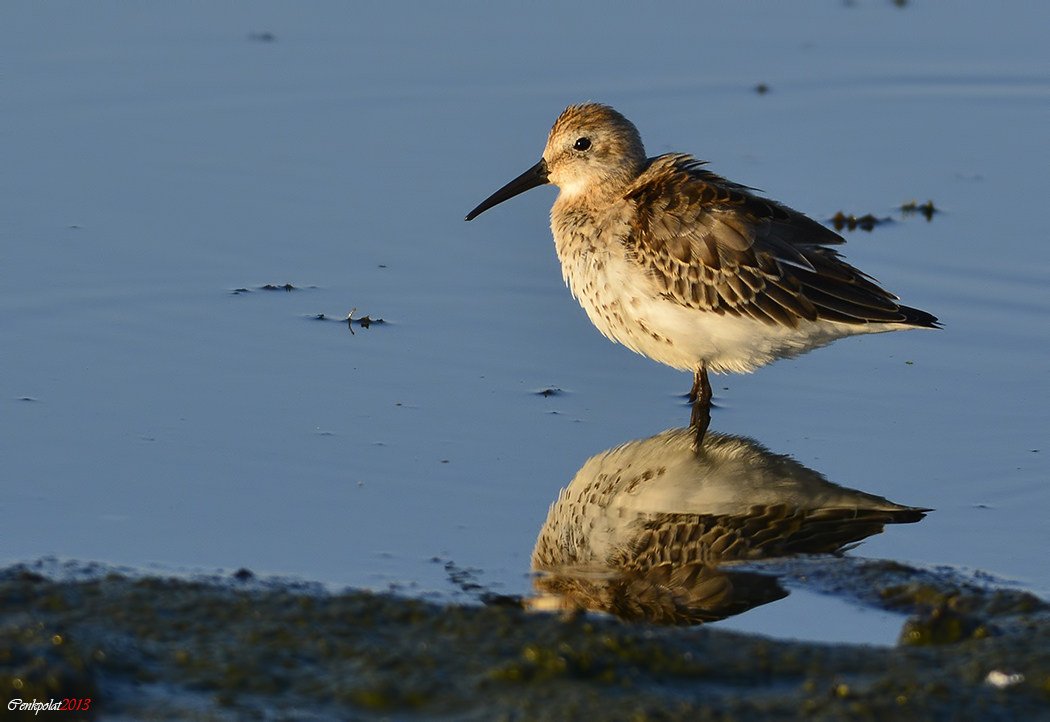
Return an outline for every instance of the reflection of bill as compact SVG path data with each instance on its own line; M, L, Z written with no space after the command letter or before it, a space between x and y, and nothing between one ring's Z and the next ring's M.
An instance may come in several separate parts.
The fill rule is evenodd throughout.
M750 439L709 432L699 452L693 449L694 436L688 429L672 429L648 439L631 442L590 458L552 506L533 551L534 584L540 595L531 602L535 608L581 608L605 611L627 619L644 619L661 623L690 624L721 619L787 596L774 577L724 567L727 562L764 559L795 554L832 553L883 530L885 524L917 522L930 510L898 505L880 497L837 485L786 456L775 454Z

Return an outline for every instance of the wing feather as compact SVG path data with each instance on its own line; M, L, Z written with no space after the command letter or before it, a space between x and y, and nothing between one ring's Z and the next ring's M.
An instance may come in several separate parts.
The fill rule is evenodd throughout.
M624 240L627 256L646 270L666 298L687 307L722 314L750 317L771 324L796 327L803 321L828 320L852 324L901 322L927 326L936 324L934 317L897 304L898 298L879 287L875 281L843 260L831 246L845 243L840 235L784 205L756 196L751 189L725 179L701 167L705 164L688 155L672 154L654 158L624 197L633 207L629 232Z

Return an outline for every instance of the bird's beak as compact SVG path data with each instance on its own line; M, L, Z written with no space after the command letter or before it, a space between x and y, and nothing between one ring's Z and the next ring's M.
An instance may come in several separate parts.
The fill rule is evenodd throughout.
M545 160L541 159L538 163L521 175L510 182L490 196L467 215L465 220L470 221L485 211L513 197L531 189L549 183L547 166Z

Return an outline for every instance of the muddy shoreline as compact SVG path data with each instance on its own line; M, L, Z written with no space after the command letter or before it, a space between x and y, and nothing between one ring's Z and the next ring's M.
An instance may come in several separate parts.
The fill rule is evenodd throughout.
M0 682L9 700L92 699L88 712L49 713L66 719L211 720L270 719L477 719L741 720L778 719L1050 719L1050 605L1027 592L982 586L947 571L922 571L892 562L829 557L777 563L777 574L862 603L912 614L902 630L901 643L892 648L782 641L695 626L663 627L592 614L543 614L524 611L515 599L492 597L489 604L451 606L358 590L330 593L315 585L260 579L249 572L197 580L132 576L104 570L91 578L57 579L42 575L31 562L1 570ZM4 709L0 716L38 720L41 715Z

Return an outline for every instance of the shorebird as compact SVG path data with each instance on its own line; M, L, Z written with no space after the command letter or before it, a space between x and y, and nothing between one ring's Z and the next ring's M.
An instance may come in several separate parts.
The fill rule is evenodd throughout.
M551 228L566 283L597 328L607 337L659 362L694 373L692 423L699 444L710 420L711 385L707 373L748 372L775 360L794 357L849 335L940 326L933 314L898 303L898 297L882 289L874 279L845 262L832 246L845 243L837 233L796 211L707 170L706 163L689 154L673 153L647 158L637 127L606 104L570 105L553 124L541 161L483 201L465 217L469 221L496 205L534 187L552 183L561 189L551 211Z
M807 554L835 554L874 534L881 533L887 524L915 523L931 509L899 505L884 498L829 482L822 474L745 437L709 432L698 449L692 429L671 429L653 437L630 442L589 458L551 507L532 554L535 587L541 596L528 602L533 609L587 608L604 610L625 618L680 624L720 619L787 595L772 578L734 569L732 563Z

